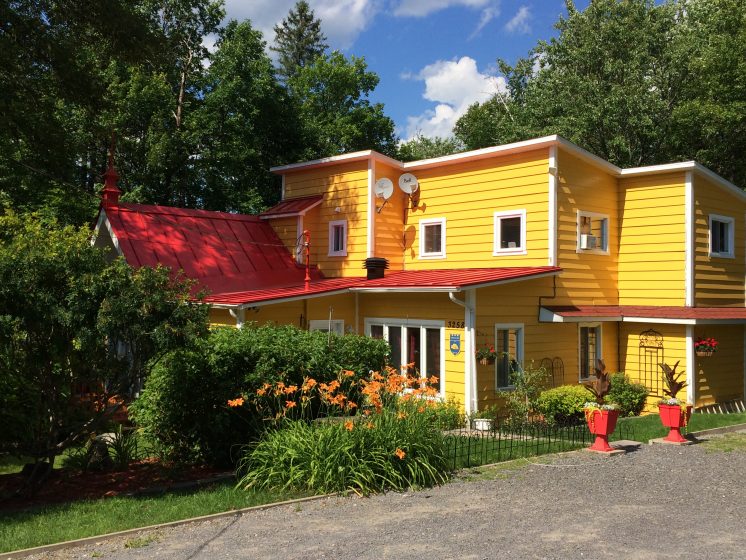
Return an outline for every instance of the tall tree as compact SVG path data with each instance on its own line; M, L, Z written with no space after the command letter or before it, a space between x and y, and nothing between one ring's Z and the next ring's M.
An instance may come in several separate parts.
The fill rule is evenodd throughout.
M275 35L275 43L270 49L278 53L279 59L278 74L286 80L296 75L299 69L311 64L317 57L321 56L328 47L325 36L321 31L320 27L321 21L317 19L305 0L299 0L281 23L274 27Z

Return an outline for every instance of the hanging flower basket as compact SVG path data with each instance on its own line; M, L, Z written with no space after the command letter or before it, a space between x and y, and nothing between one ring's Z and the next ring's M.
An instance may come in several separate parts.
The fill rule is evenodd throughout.
M494 346L486 346L476 350L475 356L481 365L485 366L490 365L495 363L497 356Z
M694 345L695 347L695 352L696 356L701 357L708 357L712 356L717 349L719 343L716 339L711 337L708 338L698 337Z
M714 350L699 350L695 351L697 357L710 357L714 354Z
M494 358L481 358L480 357L479 362L482 366L492 365L496 362Z

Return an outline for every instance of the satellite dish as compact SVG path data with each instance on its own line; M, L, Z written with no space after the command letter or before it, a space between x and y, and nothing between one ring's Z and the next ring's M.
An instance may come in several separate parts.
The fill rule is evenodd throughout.
M392 181L389 179L384 177L375 182L374 191L376 197L381 199L388 200L392 196L394 188Z
M405 173L400 176L398 181L398 185L401 190L410 196L417 191L418 187L418 183L417 179L413 174L409 173Z

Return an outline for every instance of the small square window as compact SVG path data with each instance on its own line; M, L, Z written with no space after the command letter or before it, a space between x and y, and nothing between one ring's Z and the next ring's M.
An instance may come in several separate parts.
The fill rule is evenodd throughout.
M601 254L608 254L608 244L609 218L607 215L589 212L578 211L577 230L577 253L585 252Z
M526 254L526 214L525 210L516 210L518 211L496 212L494 215L494 244L493 255L508 254Z
M446 232L446 223L445 218L438 218L436 219L422 220L419 222L420 226L420 258L445 258Z
M709 219L710 223L710 256L734 258L733 248L734 242L734 219L730 217L715 215L710 215Z
M329 222L329 256L347 256L347 220L339 220Z

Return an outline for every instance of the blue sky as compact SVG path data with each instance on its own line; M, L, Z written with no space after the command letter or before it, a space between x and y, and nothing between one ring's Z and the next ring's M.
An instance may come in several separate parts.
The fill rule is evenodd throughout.
M426 136L448 135L457 119L471 103L488 98L502 84L496 68L496 59L501 58L511 63L528 52L539 39L547 40L556 34L553 25L565 10L564 0L308 0L311 7L320 19L330 47L346 54L365 57L370 69L379 75L380 82L371 99L385 104L385 111L396 123L398 136L406 140L418 131ZM285 16L296 0L226 0L227 18L251 19L255 27L262 30L268 43L274 39L273 26ZM576 7L583 9L589 0L576 0Z

